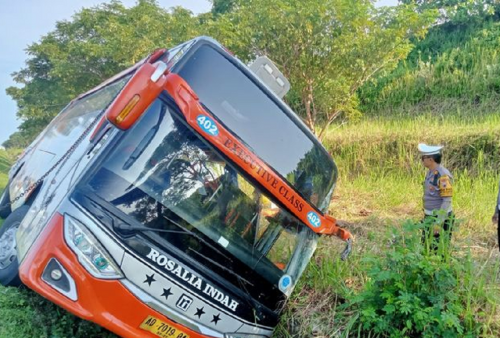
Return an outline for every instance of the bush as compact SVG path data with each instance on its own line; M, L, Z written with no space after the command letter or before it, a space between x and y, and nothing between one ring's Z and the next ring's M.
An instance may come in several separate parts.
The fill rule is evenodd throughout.
M483 269L478 272L470 254L460 255L444 240L445 236L441 236L441 241L436 252L421 243L421 230L423 225L412 222L406 222L401 232L393 228L390 246L383 257L372 255L365 258L368 269L368 280L363 289L351 299L351 305L358 306L358 316L357 323L359 332L364 332L360 337L376 334L382 337L474 337L485 336L486 321L492 317L496 309L494 295L484 288L487 273Z

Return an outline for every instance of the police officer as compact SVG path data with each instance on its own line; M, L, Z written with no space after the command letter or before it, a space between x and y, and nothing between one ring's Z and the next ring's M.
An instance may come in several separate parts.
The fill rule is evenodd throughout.
M496 203L495 207L495 211L493 216L492 218L492 222L497 225L497 232L498 236L499 250L500 248L500 220L499 216L500 204L500 182L499 185L499 189Z
M431 230L435 241L433 245L434 248L439 239L441 227L448 233L451 239L451 233L454 217L452 209L453 181L453 177L449 171L441 165L442 153L441 153L443 146L432 146L421 143L417 146L421 156L422 164L429 170L425 176L423 200L424 212L424 219L427 226L424 230L424 238L429 235Z

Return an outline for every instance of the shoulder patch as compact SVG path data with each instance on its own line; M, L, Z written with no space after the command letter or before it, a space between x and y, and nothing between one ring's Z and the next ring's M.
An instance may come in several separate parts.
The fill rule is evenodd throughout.
M434 177L433 175L432 185L436 186L437 188L438 186L438 180L440 179L441 175L439 171L437 170L436 169L433 173Z
M453 190L450 178L447 176L441 176L439 179L439 184L438 186L441 198L442 197L452 197L453 193Z

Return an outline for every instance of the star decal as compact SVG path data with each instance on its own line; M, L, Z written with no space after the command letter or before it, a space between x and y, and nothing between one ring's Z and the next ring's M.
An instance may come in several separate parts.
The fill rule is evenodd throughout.
M198 318L201 318L202 315L206 313L203 311L204 307L200 308L202 309L198 308L197 309L197 313L196 311L195 316L198 316Z
M164 288L163 290L163 294L160 296L164 296L167 301L169 299L167 298L171 295L173 295L172 291L171 293L171 288L167 289Z
M220 314L217 315L213 315L213 319L214 320L210 321L215 323L216 326L218 322L218 321L222 320L220 318Z
M154 278L154 274L153 274L150 276L146 274L146 280L142 283L147 283L150 287L152 283L156 281Z

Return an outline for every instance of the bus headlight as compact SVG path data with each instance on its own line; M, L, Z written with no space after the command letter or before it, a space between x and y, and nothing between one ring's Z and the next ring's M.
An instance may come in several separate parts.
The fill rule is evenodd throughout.
M77 256L79 261L91 275L97 278L104 279L118 279L123 277L123 275L115 262L102 246L99 242L85 226L74 218L65 213L64 220L64 235L66 242Z
M26 256L26 255L33 244L34 243L46 224L46 220L47 216L46 212L46 208L38 209L38 206L32 206L21 223L17 232L16 236L18 259L19 264L21 264Z

